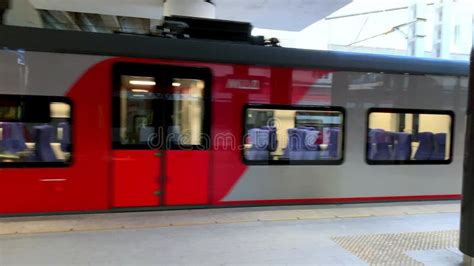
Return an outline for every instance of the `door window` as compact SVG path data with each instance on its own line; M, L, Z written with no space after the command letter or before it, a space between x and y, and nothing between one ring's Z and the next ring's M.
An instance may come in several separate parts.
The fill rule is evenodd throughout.
M199 145L203 145L206 138L203 131L204 127L204 113L205 109L204 100L204 92L205 84L203 80L195 79L173 78L171 86L171 89L167 95L170 113L168 117L168 138L169 148L174 149L185 149L188 147Z
M156 107L155 100L159 99L160 93L156 92L157 85L154 77L141 76L121 75L120 98L120 144L125 145L147 145L155 132L155 128L154 124L158 110Z
M171 149L176 150L207 149L210 143L209 128L209 119L206 115L209 111L209 99L207 95L209 73L208 69L153 65L131 64L116 64L115 87L113 102L113 125L114 129L113 140L114 148L129 149Z

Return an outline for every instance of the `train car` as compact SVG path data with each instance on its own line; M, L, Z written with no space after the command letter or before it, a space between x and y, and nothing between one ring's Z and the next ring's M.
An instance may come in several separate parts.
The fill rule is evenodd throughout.
M456 199L460 198L467 87L468 62L270 47L222 41L186 40L141 36L64 31L3 26L0 30L0 180L0 214L94 211L306 203L331 203L433 199Z

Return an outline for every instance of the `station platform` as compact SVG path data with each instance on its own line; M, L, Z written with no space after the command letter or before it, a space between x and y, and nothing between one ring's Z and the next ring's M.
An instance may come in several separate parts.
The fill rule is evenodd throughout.
M265 264L358 265L461 265L464 255L458 250L460 201L431 201L427 202L415 202L284 206L206 209L142 212L112 213L0 218L0 265L129 265L198 264L202 265L243 264Z

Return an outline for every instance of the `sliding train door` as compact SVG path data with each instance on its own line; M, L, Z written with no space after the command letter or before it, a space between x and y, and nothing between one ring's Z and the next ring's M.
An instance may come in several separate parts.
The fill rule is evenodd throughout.
M159 126L163 123L163 113L161 93L162 87L157 79L158 75L155 69L139 65L136 66L117 64L114 69L113 112L113 142L112 161L113 207L156 206L162 203L161 193L162 189L161 175L163 164L163 152L160 147L152 147L154 138L158 137Z
M211 75L208 69L198 68L125 63L119 63L114 66L113 121L112 181L114 207L140 207L166 205L191 205L208 203L209 150L210 142L209 132L210 128L209 117L210 98L209 89Z
M199 68L167 68L168 77L163 82L165 87L163 105L164 109L163 130L166 137L164 141L165 159L163 163L162 175L164 191L163 200L165 205L183 205L204 204L208 203L209 188L208 184L209 174L210 122L210 83L211 77L210 70Z

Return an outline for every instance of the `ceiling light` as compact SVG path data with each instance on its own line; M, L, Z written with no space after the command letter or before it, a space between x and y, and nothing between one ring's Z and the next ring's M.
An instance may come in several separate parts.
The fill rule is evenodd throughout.
M148 93L149 91L145 89L133 89L130 91L137 93Z
M177 82L173 82L172 85L172 86L177 87L181 86L181 83Z
M152 86L156 85L156 82L155 81L145 80L131 80L130 79L129 84L134 85L139 85Z

